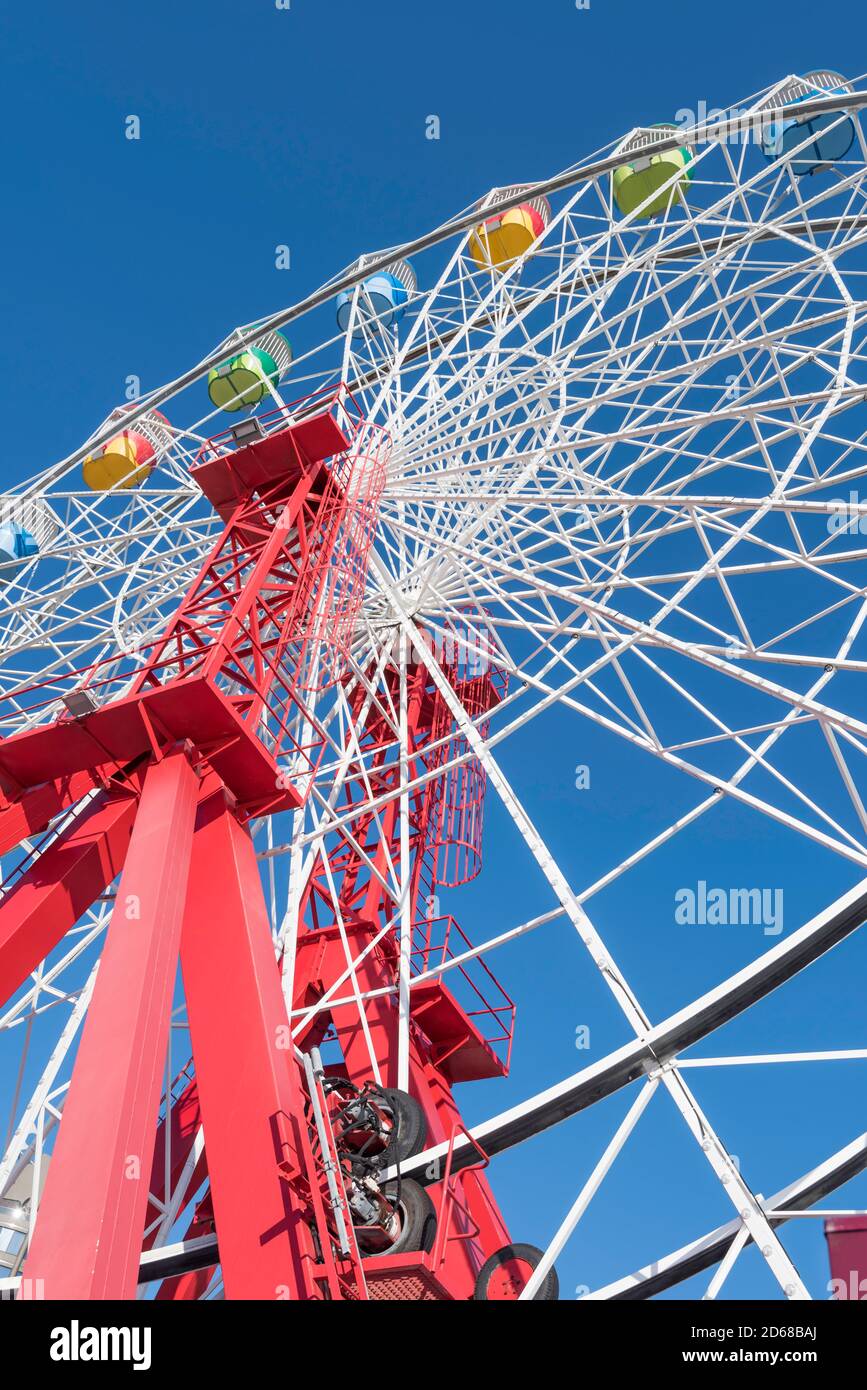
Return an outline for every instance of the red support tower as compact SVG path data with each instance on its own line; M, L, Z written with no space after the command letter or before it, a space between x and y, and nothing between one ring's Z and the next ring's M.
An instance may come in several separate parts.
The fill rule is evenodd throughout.
M452 1088L457 1082L506 1074L515 1008L484 964L448 964L468 946L454 921L430 909L439 884L466 881L479 870L484 783L421 663L408 668L408 777L423 779L410 795L410 1095L397 1091L400 933L383 885L399 851L399 759L380 703L355 695L356 736L370 759L373 793L389 795L379 812L353 807L358 787L345 783L342 829L325 865L317 863L301 896L289 1020L248 821L302 804L324 742L310 697L340 679L363 591L389 441L357 416L343 387L337 393L251 420L205 446L193 475L223 521L224 528L166 631L134 674L119 660L88 669L61 714L36 690L32 714L44 720L0 743L0 839L7 847L40 830L90 792L35 867L25 859L0 908L0 994L7 997L120 873L112 919L25 1268L24 1289L40 1287L48 1298L132 1298L161 1204L187 1164L194 1166L178 1214L189 1206L195 1235L215 1230L226 1295L238 1298L473 1298L479 1270L509 1239L480 1162L453 1174L450 1159L423 1186L385 1174L403 1156L465 1133ZM160 1123L159 1096L178 962L182 972L192 1051L173 1105ZM482 724L503 693L498 672L444 663L470 717ZM201 1272L165 1282L162 1298L200 1297L207 1281ZM327 1039L340 1056L322 1067L318 1048ZM205 1154L192 1153L200 1125L206 1136ZM396 693L401 673L389 668L385 682ZM172 1172L161 1165L170 1129Z
M420 662L407 668L409 780L440 770L411 796L410 816L412 947L410 1001L410 1093L423 1112L428 1144L451 1143L464 1129L452 1088L456 1083L506 1075L516 1009L484 963L441 969L471 945L452 919L431 911L440 883L466 882L480 870L484 777L473 764L451 762L467 753L448 711ZM293 1014L304 1022L297 1039L302 1049L333 1039L343 1058L327 1068L339 1108L348 1098L338 1079L345 1078L355 1089L392 1090L397 1084L399 954L391 907L382 884L388 863L398 862L400 833L397 797L392 794L379 814L365 809L352 818L353 788L348 789L342 809L349 822L327 861L312 874L304 895L294 971ZM480 1150L480 1162L459 1172L430 1173L426 1192L435 1205L437 1235L422 1259L401 1254L370 1255L363 1263L371 1297L472 1298L481 1266L510 1240L482 1168L487 1160ZM400 776L386 711L374 709L355 732L372 758L371 790L376 798L396 791ZM502 696L505 680L492 666L469 675L446 663L446 669L468 712L482 721ZM368 997L362 1017L353 993ZM396 697L399 677L394 669L388 681ZM416 1292L399 1292L404 1279ZM363 690L356 698L357 713L363 703Z

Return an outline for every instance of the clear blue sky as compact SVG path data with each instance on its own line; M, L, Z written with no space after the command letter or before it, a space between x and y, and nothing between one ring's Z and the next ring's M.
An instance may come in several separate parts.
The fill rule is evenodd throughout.
M0 23L4 99L2 265L4 467L7 484L44 467L80 443L116 402L130 372L149 390L197 360L235 325L299 299L359 253L411 238L493 186L550 174L636 125L672 118L678 109L730 104L787 73L826 65L846 73L867 68L864 0L787 0L783 3L593 0L588 12L568 0L413 3L294 0L286 12L269 0L184 0L79 5L43 0L38 5L6 7ZM561 1262L563 1294L616 1275L728 1217L728 1207L685 1138L674 1109L658 1097L646 1119L647 1140ZM864 1110L863 1072L850 1063L825 1079L793 1067L776 1081L770 1106L767 1074L703 1076L700 1094L735 1152L751 1155L750 1182L768 1192L852 1136ZM571 1071L624 1038L613 1011L585 969L579 1005L565 989L550 1002L546 986L577 966L576 945L550 927L524 953L503 959L503 977L528 1002L520 1018L516 1073L507 1090L464 1088L468 1115L479 1118ZM598 918L657 1018L765 948L766 940L695 939L688 971L674 964L683 942L671 920L672 864L664 859L643 878L639 911L634 885L606 897ZM588 759L582 731L555 714L535 737L567 754L544 759L528 741L503 753L534 811L555 811L554 847L577 882L588 880L588 862L610 863L625 809L616 771L623 749L606 745L608 777L583 794L575 792L573 765ZM500 1164L499 1186L516 1238L545 1244L625 1108L620 1097ZM863 1016L856 999L840 1001L831 967L823 965L726 1040L725 1049L863 1045ZM853 879L807 849L792 863L767 866L761 826L749 830L727 809L704 834L701 873L712 881L715 863L735 882L795 882L793 927ZM536 883L514 871L501 811L493 807L486 874L462 899L461 916L478 936L548 905ZM655 768L630 802L630 844L660 827L665 803L691 805L696 795ZM790 1245L811 1280L824 1280L825 1256L819 1223L802 1222ZM774 1295L751 1253L727 1286L730 1294ZM600 1040L589 1054L574 1049L575 1026L588 1021ZM292 270L275 269L274 247L291 246ZM863 977L866 950L854 945L849 968ZM441 140L425 139L425 119L440 117ZM141 119L141 140L124 138L129 115ZM864 1184L850 1188L848 1202L865 1201Z

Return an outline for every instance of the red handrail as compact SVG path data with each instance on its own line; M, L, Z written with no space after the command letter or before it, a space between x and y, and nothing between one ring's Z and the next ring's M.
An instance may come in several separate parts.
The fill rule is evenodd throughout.
M490 1157L459 1119L452 1126L437 1220L437 1234L432 1253L431 1265L435 1272L444 1262L447 1243L454 1240L465 1241L474 1239L480 1235L480 1227L473 1217L466 1202L460 1201L457 1196L457 1187L464 1182L467 1174L481 1171L489 1165ZM480 1161L467 1165L453 1176L452 1169L455 1139L460 1132L465 1137L480 1156ZM449 1227L453 1213L456 1207L469 1222L471 1230L459 1231L449 1234Z

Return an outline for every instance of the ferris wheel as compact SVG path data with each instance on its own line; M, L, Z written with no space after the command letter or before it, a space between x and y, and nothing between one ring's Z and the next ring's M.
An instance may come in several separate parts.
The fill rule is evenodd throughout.
M702 125L638 128L552 179L495 189L430 234L359 259L298 305L237 329L182 379L116 406L78 451L0 500L0 1067L13 1095L0 1162L0 1287L19 1298L549 1299L574 1295L556 1276L595 1212L617 1221L617 1170L641 1174L643 1131L664 1111L683 1170L708 1175L706 1215L687 1200L644 1230L638 1202L623 1266L581 1265L580 1298L647 1298L684 1282L716 1298L741 1257L762 1260L769 1297L818 1297L788 1243L798 1217L867 1168L867 1134L853 1098L850 1134L834 1148L817 1128L800 1169L781 1140L772 1173L729 1139L703 1084L711 1067L772 1087L785 1069L863 1066L867 1045L843 1046L826 996L808 992L814 962L839 962L834 989L856 988L845 960L867 915L867 715L867 494L867 147L860 121L865 82L824 71L786 78ZM657 872L671 885L674 1004L661 1011L639 985L656 948L652 933L627 932L609 900L635 920ZM593 839L580 789L568 811L536 794L533 777L574 750L596 785L613 779L622 806ZM596 996L607 1044L552 1072L547 1018ZM794 988L822 1008L828 1041L811 1052L762 1023L765 1002ZM696 867L724 821L730 882L757 839L774 875L753 888L711 889ZM757 926L739 937L734 966L709 981L695 922ZM828 888L815 916L775 905L805 855ZM508 1220L496 1197L503 1163L527 1197ZM575 1173L575 1187L557 1214L531 1195ZM580 847L563 864L564 814Z

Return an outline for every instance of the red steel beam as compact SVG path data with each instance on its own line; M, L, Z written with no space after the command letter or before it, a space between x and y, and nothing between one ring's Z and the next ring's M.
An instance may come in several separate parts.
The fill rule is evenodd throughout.
M37 966L120 872L127 854L137 809L137 798L133 795L101 793L22 875L0 905L0 1004L9 999Z
M167 1116L162 1119L157 1129L148 1195L157 1202L166 1203L172 1194L192 1151L201 1122L201 1112L196 1081L193 1077L171 1105ZM158 1230L156 1223L162 1214L153 1200L149 1200L146 1215L144 1249L151 1249ZM195 1166L181 1211L193 1197L207 1172L203 1153ZM166 1150L168 1144L169 1172L166 1171Z
M10 800L0 811L0 854L5 854L16 847L26 838L40 833L45 830L52 819L66 809L71 807L90 791L100 787L92 772L85 771L44 784L23 793L18 800ZM0 768L0 797L5 796L4 779ZM107 775L114 773L116 769L113 765L105 770ZM18 795L17 789L11 788L13 797Z
M24 1273L23 1289L43 1287L47 1299L131 1299L135 1295L165 1053L175 979L199 781L184 753L176 750L148 769L111 921Z
M304 1204L291 1177L305 1166L296 1125L304 1103L289 1041L286 1014L253 841L228 808L221 792L201 806L194 836L181 950L182 969L226 1298L245 1299L309 1298L313 1295L312 1256Z

